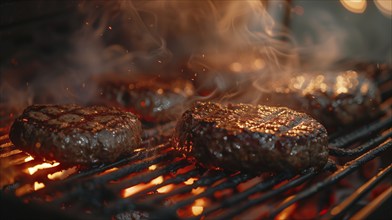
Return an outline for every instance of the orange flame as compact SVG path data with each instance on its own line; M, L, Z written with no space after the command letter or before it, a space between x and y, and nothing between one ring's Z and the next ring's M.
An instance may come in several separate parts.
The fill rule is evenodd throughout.
M191 208L192 214L196 216L202 214L202 213L204 209L204 207L206 203L205 199L202 198L200 199L195 200L195 201L192 207Z
M34 190L36 191L45 187L44 183L36 182L34 182Z
M145 184L140 184L127 188L122 191L122 197L125 198L133 195L137 193L154 185L156 185L160 184L164 181L164 177L162 176L160 176L152 180L149 183ZM171 184L166 186L161 187L157 190L159 193L163 193L168 191L172 189L173 187L173 185Z
M194 189L192 189L192 194L197 195L205 191L206 188L204 187L198 187Z
M174 184L170 184L168 185L167 185L157 189L157 192L160 193L166 193L170 191L174 188Z
M122 193L122 197L125 198L135 194L149 187L151 185L149 184L139 184L125 189Z
M28 171L30 175L32 175L38 171L38 170L45 169L58 166L61 163L57 162L53 162L55 163L44 163L36 165L33 167L31 167L27 168Z
M192 184L199 179L196 178L190 178L183 183L187 185L192 185Z
M71 168L63 170L50 174L47 175L48 179L55 180L61 180L66 178L77 171L77 168L75 167L71 167Z

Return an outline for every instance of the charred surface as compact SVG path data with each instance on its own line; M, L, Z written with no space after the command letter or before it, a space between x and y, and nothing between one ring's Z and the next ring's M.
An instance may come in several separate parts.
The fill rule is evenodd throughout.
M209 102L207 103L198 103L192 108L184 113L177 125L173 139L174 147L187 156L195 159L206 167L219 168L227 170L243 170L253 172L267 171L290 172L298 172L309 167L322 168L328 160L327 139L327 133L324 127L306 114L296 112L287 108L277 107L256 106L244 104L240 104L224 106Z
M32 105L25 109L22 115L15 120L10 131L10 140L19 148L35 156L49 160L55 160L63 163L76 164L92 164L97 163L112 162L122 155L130 153L141 143L141 125L136 116L130 113L123 112L115 108L100 106L82 107L75 105Z

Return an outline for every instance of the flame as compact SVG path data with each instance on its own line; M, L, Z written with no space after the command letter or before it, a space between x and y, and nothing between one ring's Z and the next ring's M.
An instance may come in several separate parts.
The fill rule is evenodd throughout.
M204 187L198 187L194 189L192 189L192 194L198 195L199 194L205 191L206 188Z
M50 174L47 175L48 179L55 180L61 180L66 178L72 174L76 172L77 168L75 167L70 168L65 170L63 170Z
M152 180L149 183L145 184L140 184L124 189L122 193L122 197L124 198L128 197L137 193L154 185L156 185L160 184L164 181L164 177L162 176L160 176ZM160 193L162 192L163 193L172 189L173 187L171 183L170 185L164 186L158 189L157 191Z
M148 167L149 171L150 169L151 171L156 169L157 167L157 165L152 165Z
M201 214L203 212L204 208L204 207L206 203L205 199L202 198L200 199L195 200L195 201L192 207L191 208L192 214L196 216Z
M157 185L163 182L164 179L163 176L160 176L156 178L151 181L152 184Z
M297 204L295 203L291 205L285 209L275 217L275 220L284 220L289 219L290 215L294 212L297 206Z
M358 13L358 14L362 13L366 10L367 4L366 0L340 0L341 4L349 11L354 13Z
M138 192L139 192L149 187L151 185L149 184L140 184L133 186L125 189L122 193L122 197L125 198L135 194Z
M170 184L168 185L167 185L157 189L157 192L160 193L166 193L170 191L174 188L174 184Z
M44 169L45 169L58 166L61 163L57 162L53 162L55 163L44 163L36 165L37 166L27 168L28 171L30 175L32 175L39 170Z
M193 178L190 178L183 183L186 185L191 185L196 181L199 179L195 178L191 177Z
M35 159L31 156L29 156L25 158L24 161L24 162L28 162Z
M34 182L34 190L36 191L45 187L46 186L42 183L38 182Z

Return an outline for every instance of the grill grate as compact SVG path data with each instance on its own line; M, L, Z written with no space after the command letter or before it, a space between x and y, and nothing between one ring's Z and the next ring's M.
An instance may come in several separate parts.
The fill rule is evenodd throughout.
M391 186L358 212L358 205L376 188L390 181L392 167L390 157L392 145L392 123L390 103L392 98L384 96L382 114L370 123L345 133L331 134L329 142L330 160L321 172L309 169L298 175L288 174L263 174L258 176L244 173L227 173L204 169L178 155L172 148L167 137L174 125L170 123L157 128L145 130L144 141L141 147L132 156L121 159L114 163L93 167L68 167L61 165L39 170L32 174L25 171L44 162L36 159L26 160L28 155L14 147L8 139L8 131L11 119L10 115L1 110L0 147L0 159L2 171L8 169L13 175L13 179L0 190L2 214L13 217L17 213L10 213L7 207L14 206L23 207L27 210L40 213L46 218L51 217L58 219L166 219L180 218L185 219L234 219L238 217L245 218L282 218L282 214L290 214L297 204L301 204L324 192L333 192L343 180L353 181L353 174L358 174L361 169L365 168L367 163L375 158L382 162L378 172L366 180L359 180L359 186L351 189L350 194L339 201L331 202L327 201L328 205L322 204L316 211L317 216L327 219L340 219L352 216L363 219L373 212L382 204L391 200ZM67 169L70 173L60 179L48 178L53 174ZM35 191L34 184L44 184L44 188Z

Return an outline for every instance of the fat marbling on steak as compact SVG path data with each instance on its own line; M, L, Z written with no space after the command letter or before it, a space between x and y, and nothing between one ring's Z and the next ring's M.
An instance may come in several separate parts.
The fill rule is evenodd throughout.
M68 164L91 164L108 162L112 162L122 155L130 153L141 143L141 125L136 116L131 113L124 112L112 107L98 106L83 107L76 105L69 104L63 105L48 105L32 105L26 108L22 114L14 122L10 130L10 140L19 148L37 157L49 160L54 160Z
M260 105L242 104L233 104L225 105L209 102L198 102L190 109L184 112L176 127L173 139L174 148L190 158L194 158L201 164L207 167L235 171L240 170L254 172L268 171L279 172L297 172L310 167L321 169L326 163L328 158L327 137L326 129L319 123L308 115L294 111L284 107L269 107Z

